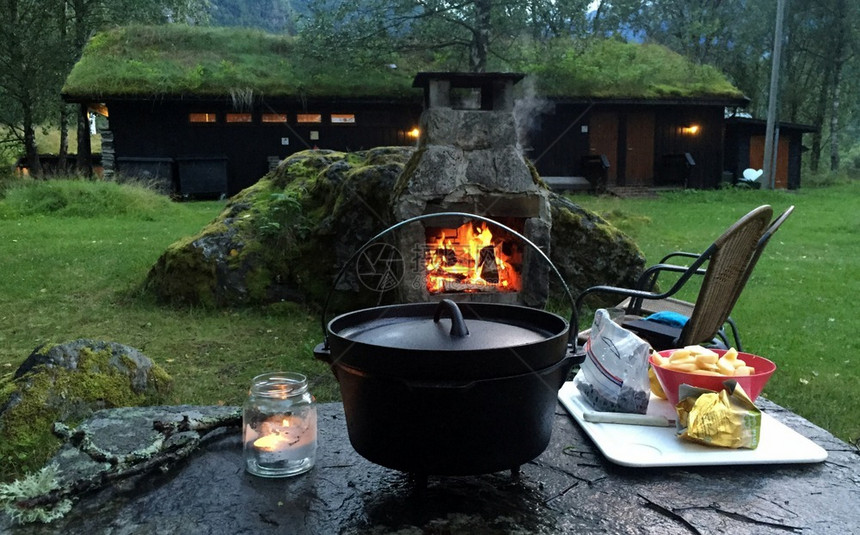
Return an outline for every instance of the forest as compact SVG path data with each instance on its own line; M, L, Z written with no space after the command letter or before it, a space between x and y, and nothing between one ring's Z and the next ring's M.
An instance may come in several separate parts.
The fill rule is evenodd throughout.
M88 121L75 106L65 105L61 97L62 85L89 38L102 29L134 23L248 27L296 36L308 57L348 56L354 62L374 62L397 55L422 54L454 70L483 71L504 70L528 60L529 55L551 54L558 40L571 40L582 54L592 53L594 40L609 39L662 45L700 64L718 68L751 102L745 111L754 117L765 119L770 101L772 72L778 72L775 100L778 121L812 125L817 129L805 143L809 151L804 160L813 174L860 168L860 4L852 0L780 0L776 2L741 0L369 0L354 2L347 0L6 0L0 6L0 161L8 164L24 156L34 176L40 173L37 131L48 129L59 131L59 157L75 153L78 148L69 146L69 132L77 129L79 140L87 138ZM778 42L779 70L772 68Z

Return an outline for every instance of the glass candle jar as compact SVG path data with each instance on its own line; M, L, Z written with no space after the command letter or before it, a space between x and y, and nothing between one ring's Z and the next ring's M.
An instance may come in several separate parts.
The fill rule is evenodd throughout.
M303 374L276 372L259 375L253 379L248 398L243 407L243 451L246 470L252 474L264 477L282 477L300 474L308 471L314 466L317 448L317 412L314 398L308 390L307 378Z

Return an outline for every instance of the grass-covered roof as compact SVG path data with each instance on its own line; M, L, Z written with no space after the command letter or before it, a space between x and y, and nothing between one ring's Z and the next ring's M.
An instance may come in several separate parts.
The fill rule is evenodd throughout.
M66 81L62 93L70 100L134 97L190 96L224 98L238 94L270 97L416 99L421 95L410 86L417 71L445 71L448 67L406 58L370 62L337 58L348 57L334 54L322 60L305 53L296 38L267 34L256 30L166 25L122 27L98 34L91 39ZM609 99L740 99L744 96L715 68L695 64L661 46L629 44L611 40L592 40L584 44L565 40L548 44L536 53L523 53L536 59L522 59L498 69L534 74L539 96L578 99L586 98Z
M97 34L90 40L66 81L62 93L69 99L157 95L225 97L238 93L271 96L415 97L415 91L410 87L414 73L392 68L383 63L371 66L321 61L301 55L295 38L246 29L166 25L123 27Z
M540 52L540 59L523 69L536 76L538 90L543 96L566 98L624 99L744 99L743 94L717 69L708 65L695 64L682 56L660 45L627 43L608 39L594 39L577 46L569 40L552 43Z

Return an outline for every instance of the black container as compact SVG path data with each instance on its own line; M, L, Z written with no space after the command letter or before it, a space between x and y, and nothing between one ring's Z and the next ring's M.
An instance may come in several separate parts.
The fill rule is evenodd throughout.
M470 381L418 381L364 372L338 363L331 365L341 387L349 439L354 449L365 458L382 466L419 475L470 475L514 469L542 454L550 441L558 391L573 365L574 357L568 357L543 370L519 375Z

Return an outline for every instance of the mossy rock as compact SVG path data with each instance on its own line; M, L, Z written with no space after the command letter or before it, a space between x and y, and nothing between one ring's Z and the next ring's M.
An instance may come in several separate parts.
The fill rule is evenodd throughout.
M287 300L315 304L322 303L331 288L337 270L360 245L391 224L388 202L395 182L414 149L407 147L381 147L355 153L346 153L328 150L310 150L297 153L284 160L278 168L232 198L218 218L196 235L176 242L163 253L147 277L145 288L163 302L178 304L225 306L261 304Z
M172 380L165 371L136 349L117 343L82 339L62 344L40 346L25 360L12 377L0 383L0 454L1 464L0 479L38 468L60 447L61 441L51 432L56 421L74 426L97 410L108 408L159 404L169 391Z
M645 256L632 240L611 224L596 214L584 209L562 196L552 195L550 201L552 218L551 247L550 257L568 284L574 296L591 286L604 284L632 288L645 266ZM610 296L608 300L589 301L592 306L605 306L617 303L619 298Z

